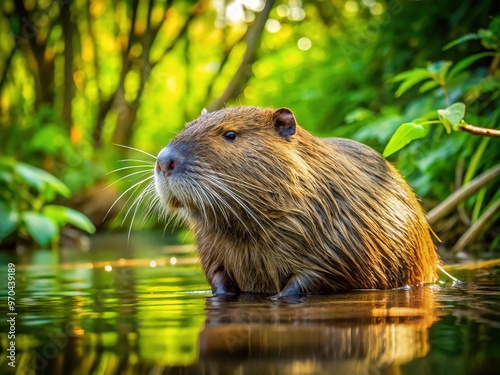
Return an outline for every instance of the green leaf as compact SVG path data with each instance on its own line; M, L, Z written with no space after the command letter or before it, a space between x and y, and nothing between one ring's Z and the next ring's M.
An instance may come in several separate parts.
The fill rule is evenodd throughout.
M495 53L491 52L485 52L476 54L473 55L468 57L461 60L456 64L453 67L450 71L448 76L450 79L454 77L459 73L470 66L471 65L478 60L484 57L491 56L495 56Z
M39 245L44 246L48 245L53 238L59 233L59 229L53 221L44 215L33 211L27 211L22 214L22 219L28 231L32 237Z
M73 209L64 206L54 205L48 205L44 207L43 212L46 216L58 222L62 226L68 223L73 225L78 228L83 230L89 233L94 233L96 229L94 225L87 216Z
M19 217L18 212L10 207L4 202L0 202L0 242L4 239L9 235L15 230L17 226L19 221Z
M433 80L429 80L429 81L424 83L419 89L419 92L422 93L426 92L426 91L430 90L439 86L439 83Z
M428 132L429 128L416 123L405 123L400 125L389 141L383 152L383 156L387 157L391 155L399 150L408 144L412 141L416 139L423 138Z
M469 40L476 40L478 39L478 35L475 33L468 33L452 41L445 45L442 49L444 51L449 49L457 45Z
M458 126L463 119L465 115L465 103L457 102L445 109L441 109L437 110L439 118L443 123L446 129L448 134L452 131L450 129L457 130Z
M411 123L416 124L422 125L421 124L429 122L429 119L425 117L419 117L421 118L413 119L411 122Z
M65 197L69 197L71 193L68 187L61 181L54 176L47 172L43 170L27 164L21 162L17 162L15 166L15 170L18 175L26 182L31 186L39 191L43 191L49 189L58 193Z
M436 75L442 82L445 78L446 74L451 66L453 61L449 61L445 60L447 61L438 61L428 65L427 70L432 73L430 74Z
M348 124L365 120L365 119L373 117L374 113L374 112L368 109L364 108L356 108L345 115L345 122Z
M399 74L395 76L392 80L394 82L402 81L395 94L396 97L400 97L404 93L412 87L422 81L432 78L430 72L425 69L420 68L416 68Z
M478 32L478 37L481 39L481 43L485 48L490 49L497 49L498 47L498 38L495 32L491 30L487 29L479 29Z
M423 68L415 68L399 73L391 79L389 80L392 82L396 82L403 81L411 77L419 75L424 75L429 77L431 75L429 75L427 70Z

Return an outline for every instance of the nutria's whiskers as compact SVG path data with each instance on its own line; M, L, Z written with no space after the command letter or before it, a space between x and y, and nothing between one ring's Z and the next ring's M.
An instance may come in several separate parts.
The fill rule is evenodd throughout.
M132 190L132 193L136 191L140 186L142 184L149 179L153 179L154 175L149 176L135 183L130 187L123 192L114 202L108 210L103 220L104 220L113 208L120 200L123 196L125 196L128 192ZM125 205L130 200L130 196L126 201ZM120 211L120 214L123 209L123 207Z
M249 235L253 236L252 232L245 222L237 215L235 210L227 200L223 198L223 194L227 196L233 201L252 219L253 219L263 232L263 233L267 233L266 232L256 215L244 202L244 198L239 195L233 190L228 187L222 180L214 176L204 176L199 179L204 181L208 184L207 188L211 189L213 193L217 194L220 200L238 219L245 228ZM217 193L216 188L220 189L221 194ZM257 213L262 214L262 211L257 209Z
M129 178L135 175L140 175L140 176L148 174L151 174L151 170L140 170L142 171L137 171L126 175L108 185L104 188L104 190L109 188L116 184L117 183L127 178ZM143 168L142 166L139 168ZM114 170L113 172L115 172ZM152 177L154 177L153 175Z
M122 193L113 203L102 220L104 221L116 204L129 193L130 194L116 216L119 216L127 206L132 198L134 198L131 205L128 208L122 220L121 226L133 210L131 221L128 232L128 240L129 240L132 227L139 208L146 197L149 197L150 203L156 201L156 205L152 206L151 204L147 205L147 215L145 215L141 223L141 227L149 215L152 215L151 207L156 207L159 215L163 209L159 203L159 199L155 193L155 189L153 167L156 162L155 156L142 150L132 147L123 145L115 144L116 146L136 151L151 157L153 161L137 159L124 159L117 161L122 163L127 162L131 162L135 164L118 168L106 174L110 174L125 171L133 171L104 187L107 189L121 181L128 178L135 178L140 177L140 180L136 182ZM134 197L139 190L141 192ZM141 187L147 183L145 188Z
M154 165L155 163L155 161L151 161L139 159L120 159L122 160L118 160L118 162L135 162L143 164Z
M141 203L144 199L145 197L149 195L151 201L154 196L154 180L152 180L142 192L136 197L131 205L127 211L122 221L122 226L127 216L128 218L129 213L134 206L135 204L135 208L131 219L130 227L129 225L128 238L127 238L129 241L132 228L136 215ZM147 179L151 178L152 177L148 177Z
M134 194L138 191L141 191L141 188L144 183L149 180L153 178L155 178L151 176L149 176L135 183L128 189L123 192L115 202L113 205L118 201L125 195L130 191L131 191L131 193L120 210L118 214L118 217L133 197L135 202ZM123 220L122 223L120 224L123 224Z
M273 190L269 188L265 188L261 186L255 185L250 184L243 181L242 180L221 172L215 171L211 171L210 173L216 176L227 183L232 184L234 183L238 186L243 186L251 190L266 193L271 193L274 191Z
M205 187L211 195L213 199L209 201L214 201L219 208L226 221L228 225L232 224L228 217L226 212L222 206L226 207L245 228L248 232L249 230L244 221L236 211L226 199L215 189L213 184L211 184L211 181L204 178L200 179L208 183ZM214 185L216 188L221 186Z
M164 209L160 202L160 198L155 194L154 182L149 182L151 183L145 188L149 190L148 193L150 196L150 200L144 213L143 217L141 221L141 227L143 226L148 218L152 218L156 214L158 219L165 217Z
M113 143L115 144L113 145L120 147L128 149L142 153L151 157L156 160L157 159L156 156L153 155L143 150L129 146L118 144Z

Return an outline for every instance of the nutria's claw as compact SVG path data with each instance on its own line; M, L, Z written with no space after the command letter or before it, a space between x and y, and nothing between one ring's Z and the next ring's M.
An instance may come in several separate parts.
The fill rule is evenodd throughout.
M214 297L221 296L231 296L239 294L239 290L225 270L220 269L214 273L211 280L212 292Z
M305 294L299 282L299 277L295 276L294 276L289 279L289 280L283 289L278 293L270 298L271 299L276 301L277 300L293 297L297 297L302 294Z

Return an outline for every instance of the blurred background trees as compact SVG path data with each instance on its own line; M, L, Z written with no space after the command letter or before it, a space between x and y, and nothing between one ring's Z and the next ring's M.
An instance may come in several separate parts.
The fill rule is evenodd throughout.
M2 176L6 176L16 160L41 168L62 180L75 195L63 203L86 212L99 227L105 213L119 194L133 183L126 178L109 189L102 188L122 176L110 177L105 174L124 165L117 162L125 157L143 159L140 153L117 147L115 143L134 147L156 154L185 123L199 114L202 108L216 109L228 105L241 104L292 108L300 124L318 135L349 137L368 144L381 152L395 129L401 124L446 106L442 86L412 87L402 97L394 97L399 84L391 80L400 72L414 68L425 68L430 62L447 61L457 62L481 52L493 51L492 55L473 61L450 82L447 94L452 102L460 100L467 105L466 121L474 125L497 128L500 120L498 53L500 29L490 25L500 9L498 1L466 1L332 0L234 0L169 1L148 0L4 0L0 6L0 131ZM449 135L437 128L391 157L429 210L476 176L494 167L500 160L499 141L458 132ZM500 199L498 177L434 225L446 248L453 246L464 232ZM466 248L470 251L500 250L499 213L493 213L486 226ZM489 44L474 37L444 51L442 47L455 39L478 30L490 30ZM4 202L13 202L12 196L2 193ZM0 176L0 184L9 185L6 179ZM33 188L21 183L20 190ZM147 226L162 225L153 220Z

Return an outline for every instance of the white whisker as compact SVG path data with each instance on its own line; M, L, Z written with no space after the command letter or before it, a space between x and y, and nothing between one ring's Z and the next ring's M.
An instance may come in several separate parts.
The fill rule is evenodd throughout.
M138 186L142 183L149 179L154 178L154 175L151 176L146 178L134 184L126 190L119 196L108 210L103 220L104 221L108 215L109 213L119 200L128 192L132 189L137 189ZM120 212L122 211L121 209Z
M227 209L238 219L238 220L244 227L247 231L247 232L251 234L251 231L242 219L237 213L234 209L218 192L207 185L205 185L205 188L210 190L215 197L218 197L218 201L228 208ZM205 178L203 178L204 181L210 183L211 181ZM246 208L242 206L245 212L249 213L248 212Z
M118 162L136 162L145 164L150 165L154 165L155 163L154 161L150 161L139 159L120 159L122 160L118 160Z
M132 150L142 153L151 157L156 160L157 159L156 156L153 155L145 151L129 146L112 143L116 146Z
M134 175L141 174L139 175L145 174L149 174L152 172L148 170L149 171L139 171L128 174L115 181L104 188L104 190L105 190L114 185L120 181L127 178L132 176Z
M245 204L242 198L219 179L211 175L211 179L210 179L203 176L203 180L209 184L219 189L226 194L244 210L254 221L262 230L269 238L269 236L264 228L253 211ZM243 221L236 215L241 223L243 224L249 233L251 233L249 229ZM234 215L236 213L228 203L227 208L231 207L231 211ZM262 211L258 210L258 212L262 214ZM222 203L226 201L221 199ZM265 216L264 214L260 216Z
M154 181L153 181L148 184L148 185L140 194L135 200L133 204L131 205L131 209L134 205L137 207L135 207L129 228L127 240L129 241L132 228L135 218L141 203L146 195L150 190L148 190L148 189ZM128 210L125 216L125 219L128 215Z
M135 165L133 166L128 166L119 168L106 173L106 175L108 175L112 173L116 173L116 172L128 169L133 169L142 168L145 170L146 167L148 171L152 172L152 168L148 166L143 165L139 166Z

